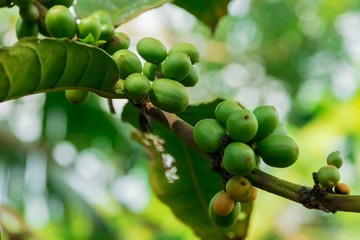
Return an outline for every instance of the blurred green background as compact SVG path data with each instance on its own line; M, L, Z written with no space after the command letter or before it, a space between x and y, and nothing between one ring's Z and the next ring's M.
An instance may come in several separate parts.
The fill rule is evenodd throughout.
M217 96L238 101L251 110L262 104L274 105L300 148L300 160L288 169L274 169L261 164L263 170L281 178L303 185L312 185L311 174L326 163L326 155L332 151L341 150L346 160L340 171L341 181L349 185L353 194L360 195L360 81L359 73L360 55L360 2L352 0L303 0L295 1L267 0L231 0L227 9L229 14L221 18L214 33L210 28L183 9L170 4L151 10L120 26L119 30L128 34L131 39L130 49L134 51L137 41L144 37L154 37L160 40L169 48L179 42L191 42L199 48L202 58L198 66L202 75L198 85L188 90L192 103L210 100ZM110 115L106 100L93 95L86 104L79 106L70 105L65 99L63 91L30 96L0 104L0 204L0 223L6 232L23 234L25 239L198 239L192 230L175 218L169 208L160 202L152 192L149 182L148 157L144 148L131 139L131 133L134 129L128 124L121 122L119 115L126 101L115 100L116 115ZM354 213L327 214L314 210L309 210L297 204L260 190L252 216L248 239L358 239L360 216ZM10 9L0 9L0 46L10 46L16 42L15 25L19 10L15 7ZM3 235L4 240L12 237Z

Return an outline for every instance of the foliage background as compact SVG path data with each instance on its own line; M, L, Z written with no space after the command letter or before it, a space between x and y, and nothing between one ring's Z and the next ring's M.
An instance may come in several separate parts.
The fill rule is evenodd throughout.
M335 150L341 150L347 160L341 170L342 182L349 184L353 194L359 194L360 162L360 112L359 73L360 51L358 43L360 39L360 22L359 5L358 1L312 0L286 1L232 0L227 8L228 14L220 19L217 28L212 29L181 8L168 3L159 8L151 10L120 26L119 30L128 34L131 39L130 49L135 50L136 42L144 37L151 36L163 41L168 49L177 42L190 42L198 46L202 56L200 64L201 80L197 86L188 90L192 103L207 101L219 96L238 101L250 109L262 104L274 105L287 125L291 136L297 140L301 151L300 158L296 164L286 169L273 169L262 165L263 170L280 177L304 185L312 185L311 173L324 165L327 154ZM197 239L192 230L175 218L168 207L160 202L152 192L149 184L148 157L145 150L131 138L132 126L119 120L119 114L126 101L116 101L117 116L110 115L105 100L93 95L85 105L74 106L67 103L62 92L57 92L26 97L0 104L0 198L1 206L0 224L12 232L30 231L31 238L60 239ZM260 190L254 209L248 239L356 239L360 234L357 224L360 220L359 214L350 213L327 214L306 208ZM9 46L16 42L14 29L18 11L16 7L11 9L0 9L0 45ZM207 12L194 9L194 13L209 24ZM224 6L211 6L215 9L224 9Z

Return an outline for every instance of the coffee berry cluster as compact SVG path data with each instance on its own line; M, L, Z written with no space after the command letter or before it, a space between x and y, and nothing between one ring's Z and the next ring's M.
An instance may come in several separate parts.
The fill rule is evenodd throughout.
M95 11L90 15L81 19L78 25L76 20L68 8L73 5L73 0L48 0L42 3L37 2L37 4L43 4L43 7L47 8L45 19L46 32L40 32L45 35L50 34L50 36L57 38L66 38L94 45L98 45L111 54L121 48L128 48L130 43L126 34L120 32L116 33L112 21L111 17L106 11ZM40 16L39 10L35 4L35 0L5 0L0 2L0 7L12 7L15 3L19 8L19 14L20 16L16 24L16 35L19 40L25 37L38 37L40 29L37 21ZM68 101L72 103L77 104L85 102L88 98L89 93L87 91L79 90L66 90L65 95Z
M199 51L193 44L187 43L181 43L174 46L168 52L165 47L159 40L149 37L141 39L138 43L136 48L140 56L146 61L143 67L136 54L128 50L130 43L129 37L124 33L115 31L110 14L104 11L99 10L81 19L78 25L75 18L68 8L73 4L73 0L49 0L44 3L44 7L48 8L45 18L46 31L53 37L58 38L66 38L82 42L100 47L113 57L119 69L120 79L116 86L115 92L124 93L135 103L139 103L148 97L153 105L168 112L174 113L178 113L184 110L188 106L189 98L185 87L190 87L195 86L199 79L199 74L197 70L193 65L199 62ZM33 0L0 1L0 7L18 5L20 10L20 17L17 22L16 33L18 39L25 37L36 37L39 33L39 28L37 22L40 15L38 9L35 5ZM88 92L79 90L66 90L66 98L72 103L78 104L86 101L88 97Z
M317 175L319 183L326 191L332 192L333 187L336 193L349 195L350 193L350 189L347 184L343 183L339 183L340 179L340 174L338 169L342 166L344 160L339 150L334 152L330 153L327 158L327 166L324 166L320 168Z
M276 109L272 106L259 106L253 111L240 107L237 103L230 101L224 101L219 103L215 110L216 119L204 119L198 122L194 127L193 136L196 143L203 151L210 153L218 153L222 154L221 167L232 176L226 183L225 191L218 192L212 199L209 206L209 216L216 224L222 227L226 227L234 224L238 217L240 212L240 203L249 203L255 200L257 195L257 190L245 176L249 174L253 171L257 164L257 160L261 157L266 164L273 167L283 168L291 166L298 159L299 153L299 149L295 141L287 135L287 129L279 120L279 115Z
M195 86L199 79L199 74L197 70L193 65L199 61L199 51L193 44L187 43L180 43L173 46L168 52L162 42L154 38L147 37L140 40L137 44L136 48L139 55L146 61L143 66L136 54L126 49L122 49L115 52L112 56L119 68L120 74L120 79L117 85L119 91L124 91L127 96L135 103L139 103L148 97L153 105L165 111L172 113L179 113L186 109L190 100L185 87L190 87Z

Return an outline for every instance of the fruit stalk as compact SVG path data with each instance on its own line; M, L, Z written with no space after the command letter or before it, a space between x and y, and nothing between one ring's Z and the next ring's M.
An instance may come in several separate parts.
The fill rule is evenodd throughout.
M35 1L34 4L37 8L39 12L40 16L39 17L36 21L37 25L38 23L39 31L45 36L51 37L48 31L47 30L45 23L45 18L47 11L46 7L37 1Z

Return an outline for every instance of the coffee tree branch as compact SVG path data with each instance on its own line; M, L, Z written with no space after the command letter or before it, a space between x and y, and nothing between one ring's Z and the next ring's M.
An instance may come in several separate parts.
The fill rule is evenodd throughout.
M329 193L323 196L308 194L312 189L311 187L303 186L275 177L257 169L255 169L252 173L246 176L251 182L255 186L261 189L274 194L298 203L302 204L307 207L321 210L334 212L339 211L356 212L360 212L360 196L333 194ZM197 146L193 138L193 127L175 115L163 111L155 107L150 103L146 103L146 109L148 114L162 125L180 139L184 141L204 157L211 162L213 160L214 156L203 151ZM313 204L309 204L309 202L313 202Z

